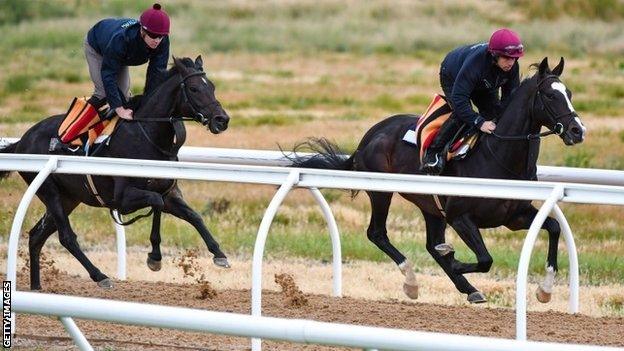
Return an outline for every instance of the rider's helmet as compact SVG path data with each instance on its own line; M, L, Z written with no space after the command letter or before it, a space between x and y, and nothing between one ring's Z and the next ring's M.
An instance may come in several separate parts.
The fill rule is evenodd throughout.
M518 34L511 30L506 28L502 28L494 32L489 40L488 49L494 56L503 56L517 58L522 57L524 54L523 45Z
M144 11L141 15L139 21L143 29L151 33L162 35L168 35L170 27L170 20L168 15L165 11L161 9L161 4L155 3L152 7Z

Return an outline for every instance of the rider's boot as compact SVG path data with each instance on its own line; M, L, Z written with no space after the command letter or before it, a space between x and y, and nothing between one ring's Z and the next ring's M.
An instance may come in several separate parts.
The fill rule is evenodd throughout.
M451 140L458 132L462 125L461 121L457 121L453 118L449 118L440 128L440 130L429 147L427 149L424 156L420 170L431 175L438 175L443 171L446 161L447 146L451 141Z

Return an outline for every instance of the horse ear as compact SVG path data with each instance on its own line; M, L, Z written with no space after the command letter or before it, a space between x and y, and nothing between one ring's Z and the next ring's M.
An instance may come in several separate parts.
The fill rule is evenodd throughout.
M564 66L564 59L562 56L559 63L552 71L552 73L558 76L560 76L563 70Z
M195 60L195 67L201 71L203 71L203 61L201 55L198 55L196 59Z
M548 63L548 59L546 56L539 65L538 73L542 76L547 72L549 68Z

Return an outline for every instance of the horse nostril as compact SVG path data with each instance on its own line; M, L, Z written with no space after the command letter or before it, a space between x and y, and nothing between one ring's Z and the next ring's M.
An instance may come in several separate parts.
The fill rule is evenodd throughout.
M579 128L575 126L571 128L570 131L574 136L578 136L582 135L582 130Z
M219 116L215 116L215 122L216 122L221 125L227 125L229 121L229 117L225 115L217 115Z

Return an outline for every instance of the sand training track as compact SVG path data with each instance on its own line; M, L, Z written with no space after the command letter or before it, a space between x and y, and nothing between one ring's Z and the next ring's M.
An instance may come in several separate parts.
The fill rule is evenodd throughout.
M515 316L513 310L435 305L413 302L389 301L374 301L350 298L335 298L324 295L291 296L298 291L296 286L286 287L283 292L267 291L263 293L263 316L312 319L322 321L472 335L513 338L514 334ZM90 280L59 273L56 277L43 280L44 292L169 305L250 314L250 290L219 290L215 297L201 299L198 284L192 285L135 281L117 281L114 289L106 291L98 288ZM92 345L99 350L248 350L250 344L248 339L243 338L120 325L107 323L78 320L76 322ZM528 338L532 340L624 346L624 318L597 318L581 315L572 315L556 312L531 312L528 318ZM28 350L59 350L76 349L59 322L53 318L27 315L18 315L17 334L13 345ZM336 348L264 341L264 350L332 350ZM26 290L28 277L21 274L17 281L21 283L19 289ZM280 277L282 287L293 281Z

